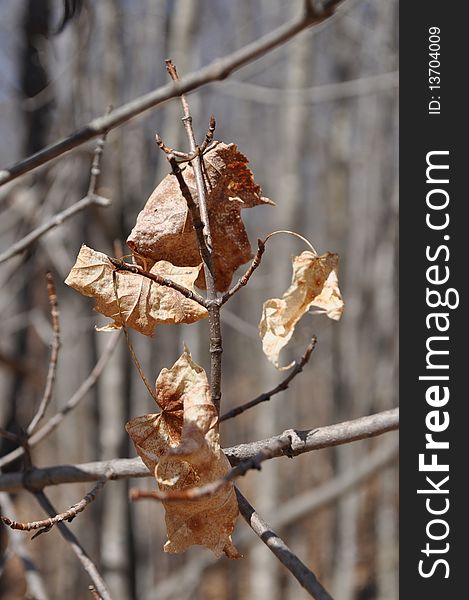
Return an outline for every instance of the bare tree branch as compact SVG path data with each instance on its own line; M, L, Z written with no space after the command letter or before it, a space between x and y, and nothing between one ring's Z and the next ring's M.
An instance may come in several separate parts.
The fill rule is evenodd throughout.
M258 396L252 400L240 406L234 408L224 414L220 418L220 423L231 418L235 417L249 409L263 402L270 400L272 396L287 389L292 380L301 372L309 360L317 342L316 336L313 336L302 357L294 363L294 367L287 377L273 389Z
M397 408L350 421L305 431L288 430L280 435L248 444L243 444L224 449L225 454L230 462L234 466L253 457L263 448L274 448L273 458L284 456L295 456L318 449L335 446L380 435L399 428L399 412ZM133 458L68 465L60 465L44 468L33 468L28 471L27 478L28 485L37 488L65 483L86 482L96 481L103 478L109 469L109 479L126 479L136 477L147 477L152 475L140 458ZM24 475L20 473L6 473L0 475L0 490L9 492L18 491L24 488Z
M28 439L28 447L31 448L41 441L59 426L68 413L76 407L80 403L87 393L95 384L97 380L106 366L117 344L119 337L119 333L111 335L108 345L89 375L61 409L53 416L35 433ZM0 458L0 469L23 455L25 451L23 447L20 447Z
M277 534L273 531L270 525L263 520L237 488L236 493L241 514L248 524L264 543L307 591L311 596L317 600L332 600L332 598L318 580L312 571L300 560Z
M111 201L100 196L95 195L93 196L87 196L66 209L58 213L47 222L39 226L23 238L14 244L7 250L0 254L0 264L23 252L36 241L49 231L54 228L61 225L68 219L92 205L101 206L109 206Z
M27 429L27 436L31 435L43 417L51 400L53 388L55 381L58 357L60 346L60 329L59 314L57 296L52 274L49 271L46 275L47 283L47 290L50 308L53 336L48 372L44 392L36 413L30 423Z
M112 600L109 591L96 566L81 545L76 537L63 522L59 522L57 525L64 539L71 545L72 549L90 578L95 589L103 600ZM54 518L57 512L43 491L34 493L36 499L50 517Z
M224 451L231 464L237 464L242 461L251 458L261 450L277 443L280 438L284 441L282 447L276 450L275 454L272 458L282 456L294 456L315 450L373 437L399 428L399 409L395 408L368 416L332 425L317 428L305 431L293 430L287 430L280 435L268 439L235 446Z
M7 526L14 530L26 531L39 530L32 538L33 539L38 536L51 530L53 526L65 521L71 522L79 513L84 511L89 504L94 501L101 490L107 481L107 478L100 480L91 491L86 494L85 497L65 511L47 519L39 520L31 522L20 522L2 515L0 517L1 521Z
M310 9L256 41L221 59L217 59L205 67L185 77L181 81L163 86L116 109L110 114L99 117L60 141L53 144L3 170L0 171L0 186L60 156L91 139L116 127L147 110L181 94L186 93L211 82L222 80L243 66L259 58L271 50L285 43L301 31L326 19L333 14L334 10L341 0L328 0L323 3L325 10L320 16Z
M99 196L96 192L96 190L101 170L101 162L107 131L98 140L94 153L90 173L90 177L88 191L86 196L66 209L57 214L45 223L39 226L0 255L0 264L25 250L49 231L60 225L71 217L92 205L108 207L111 203L109 199Z
M262 239L258 239L258 249L256 254L251 264L244 275L240 278L236 284L221 297L220 304L222 305L225 303L236 293L243 287L247 285L251 276L260 264L265 250L265 243Z

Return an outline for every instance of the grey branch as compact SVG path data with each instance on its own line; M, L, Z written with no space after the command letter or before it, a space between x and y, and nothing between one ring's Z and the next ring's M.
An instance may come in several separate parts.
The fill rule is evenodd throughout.
M25 250L49 231L58 226L76 214L93 205L107 207L112 202L108 199L100 196L96 193L97 186L99 179L103 151L106 135L105 131L98 141L94 153L90 173L89 188L86 196L66 209L58 213L45 223L39 226L0 255L0 264Z
M101 206L109 206L110 200L96 195L91 196L87 196L78 201L66 209L58 213L45 223L39 226L23 238L14 244L7 250L0 254L0 264L23 252L36 241L49 231L54 228L61 225L68 219L92 205Z
M321 448L330 447L380 435L399 428L399 412L397 408L368 416L307 431L288 430L282 434L248 444L243 444L224 449L225 454L233 466L245 460L249 460L265 448L275 448L272 458L282 456L294 456ZM44 468L32 468L28 473L27 479L28 487L39 489L47 486L68 483L96 481L103 478L109 468L109 479L127 479L137 477L147 477L152 475L139 457L131 459L118 459L73 465L60 465ZM24 488L24 477L22 473L6 473L0 475L0 490L9 492L18 491Z
M332 598L318 580L312 571L299 559L279 536L272 529L255 510L237 488L236 491L240 513L248 524L268 548L291 573L308 592L311 596L317 600L332 600Z
M92 370L89 375L61 409L53 416L35 433L28 439L28 447L31 448L48 436L53 431L59 426L68 413L76 407L83 399L87 393L94 385L106 366L116 346L120 333L112 334L112 336L105 350ZM23 447L19 447L8 454L0 458L0 469L23 455L25 451Z
M322 3L324 8L322 14L318 15L315 11L307 10L296 18L288 22L256 41L221 59L217 59L205 67L185 77L178 82L165 85L118 108L111 113L97 118L65 138L16 163L10 167L0 171L0 185L7 183L23 174L31 171L93 138L110 130L128 121L134 117L170 99L191 91L211 82L223 80L233 72L253 61L286 42L303 30L324 20L333 14L334 10L341 0L327 0Z
M103 600L112 600L109 591L96 566L81 545L76 537L62 521L57 524L61 534L70 545L72 549L90 578L95 589ZM55 517L57 512L47 497L43 492L38 492L34 494L39 503L50 517Z

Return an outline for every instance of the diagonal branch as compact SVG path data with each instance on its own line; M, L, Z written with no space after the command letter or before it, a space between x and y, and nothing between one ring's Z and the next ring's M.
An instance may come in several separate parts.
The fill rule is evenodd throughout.
M63 538L69 543L72 549L90 578L96 591L98 592L102 600L112 600L110 594L104 581L97 568L76 537L72 532L63 522L59 522L57 525ZM43 508L51 517L55 517L57 512L43 491L34 493L36 499Z
M117 344L119 337L118 333L111 337L103 353L87 378L82 383L76 391L59 411L53 416L37 431L28 439L28 447L31 448L41 441L56 429L67 415L71 411L81 402L87 393L95 384L108 362ZM20 447L0 458L0 469L22 456L25 452L24 447Z
M34 431L44 415L51 400L53 388L55 382L58 356L60 347L60 329L58 305L56 290L52 276L49 271L46 275L47 285L47 290L50 308L53 336L48 372L44 392L37 411L30 423L27 429L27 435L30 436Z
M52 229L63 224L68 219L92 205L101 206L106 207L110 205L110 200L97 195L92 196L87 196L78 201L71 206L53 216L50 220L36 228L19 241L15 243L7 250L0 254L0 264L21 253L25 250L45 234Z
M71 506L68 510L47 519L24 523L16 521L2 515L0 519L4 524L14 530L26 531L39 530L32 538L33 539L38 536L49 531L53 526L65 521L71 522L77 515L85 510L87 506L93 502L107 481L107 477L99 481L90 492L89 492L77 503Z
M220 418L220 423L231 418L235 417L249 409L263 402L270 400L272 396L287 389L292 380L301 372L309 360L317 342L316 335L312 339L301 358L294 363L294 367L287 377L273 389L258 396L252 400L240 406L234 408L224 414Z
M297 17L250 44L221 59L217 59L205 67L183 78L180 82L165 85L116 109L110 114L96 118L86 125L65 138L43 149L31 156L14 164L4 170L0 170L0 186L60 156L91 139L124 123L143 112L183 93L187 93L208 83L222 80L243 66L255 60L294 37L298 33L328 18L342 0L326 0L322 3L325 9L320 15L310 10L305 11Z
M277 534L273 531L270 525L264 521L237 488L236 493L241 514L248 524L263 542L279 560L308 592L311 596L317 600L332 600L332 598L318 580L312 571L300 560Z
M66 209L53 216L50 220L36 228L0 255L0 264L25 250L49 231L60 225L71 217L80 212L93 205L107 207L112 203L109 199L99 196L96 192L96 190L101 170L101 161L107 132L104 132L98 141L94 153L90 173L90 177L88 191L86 196Z
M238 280L238 282L221 297L220 302L221 305L225 304L229 299L243 287L247 285L251 276L260 264L265 250L265 241L258 239L258 249L256 254L251 264L244 275Z

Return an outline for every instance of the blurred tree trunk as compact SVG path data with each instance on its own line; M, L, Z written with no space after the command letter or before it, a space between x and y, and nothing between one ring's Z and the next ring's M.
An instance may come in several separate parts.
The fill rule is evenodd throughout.
M301 178L301 167L306 133L307 107L296 102L294 97L286 95L284 104L280 105L281 118L277 119L277 138L282 147L281 162L277 162L275 190L277 191L276 221L282 229L297 230L301 222L301 216L304 197ZM252 565L252 597L263 599L278 599L285 596L281 589L278 570L275 558L262 547L254 547L251 555ZM291 276L291 263L289 259L297 242L288 236L278 236L272 240L268 255L268 262L272 275L269 282L269 294L276 295L285 289ZM286 55L287 67L283 88L287 90L307 87L309 77L310 36L306 34L298 37L288 45ZM269 514L284 496L286 491L282 484L281 465L272 461L263 468L262 476L255 480L256 507L261 514ZM275 400L256 409L256 438L264 438L290 426L294 417L294 403L287 409ZM278 372L262 357L261 381L263 390L271 389L278 380ZM282 353L281 364L288 364L291 359L291 352L286 350ZM288 18L297 13L297 4L292 4ZM291 592L298 595L298 587L294 581ZM272 159L279 161L279 156ZM291 547L295 548L294 540Z

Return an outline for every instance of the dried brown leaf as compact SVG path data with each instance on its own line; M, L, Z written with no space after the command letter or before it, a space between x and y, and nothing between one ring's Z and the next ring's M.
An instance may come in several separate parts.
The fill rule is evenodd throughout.
M231 468L219 445L218 420L216 409L211 400L209 387L205 371L192 360L190 353L186 348L181 356L171 369L163 369L156 382L156 400L162 412L135 418L126 424L126 429L135 445L137 451L148 468L154 472L160 491L183 490L204 485L223 477ZM238 513L238 509L233 484L229 483L212 495L195 501L164 502L168 540L163 548L166 552L181 553L194 544L209 547L218 557L223 553L233 559L239 555L230 538Z
M160 285L141 275L125 271L117 271L106 255L83 245L75 263L65 283L85 295L95 298L96 302L95 310L104 315L112 318L113 322L101 329L115 329L126 325L146 335L152 335L155 325L165 323L192 323L206 317L208 312L197 303L186 298L176 290ZM151 272L168 278L192 290L194 282L199 273L201 265L193 267L176 267L165 261L160 261L152 267Z
M280 350L289 342L297 323L307 310L314 307L333 320L339 320L342 314L344 305L338 285L338 262L339 258L337 254L329 253L319 256L309 251L305 251L300 255L293 258L293 273L291 285L281 298L267 300L264 304L259 330L263 346L263 351L274 365L279 368L278 362Z
M261 189L254 181L253 174L247 166L247 158L239 152L235 144L218 143L215 148L206 153L203 158L204 176L207 193L207 203L214 253L214 266L217 291L225 291L229 287L233 274L238 267L250 260L252 256L251 247L240 214L241 209L264 204L273 204L270 200L261 196ZM137 218L136 224L127 241L139 264L147 266L159 260L167 260L176 266L198 265L201 261L191 217L175 176L170 173L155 189ZM193 168L189 164L182 174L194 199L197 199L195 179ZM205 287L203 273L201 273L196 283L200 287Z

